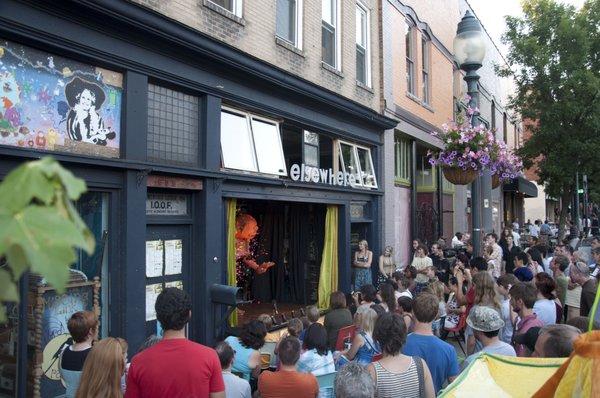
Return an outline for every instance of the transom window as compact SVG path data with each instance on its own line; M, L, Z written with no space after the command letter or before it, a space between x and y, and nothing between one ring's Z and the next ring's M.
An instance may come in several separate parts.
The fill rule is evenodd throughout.
M270 174L274 175L287 176L287 172L282 147L279 122L240 111L223 107L221 114L221 147L223 164L225 168Z
M337 146L339 154L339 165L341 171L353 175L356 182L355 185L360 187L371 188L376 188L378 187L373 165L370 149L369 148L338 140L337 142Z
M358 2L356 5L356 80L363 84L370 87L371 74L370 67L370 47L369 43L370 39L370 24L369 11L365 6Z
M276 35L281 39L288 42L301 50L302 47L302 36L301 32L302 20L302 0L277 0L276 5Z

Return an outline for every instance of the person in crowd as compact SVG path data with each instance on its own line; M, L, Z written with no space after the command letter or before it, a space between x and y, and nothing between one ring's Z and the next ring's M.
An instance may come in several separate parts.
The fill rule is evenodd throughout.
M533 310L537 317L543 324L544 326L554 324L559 321L558 317L557 304L555 300L554 292L556 288L556 284L553 278L544 272L536 274L534 280L537 291L537 299L534 305Z
M569 260L566 256L562 255L557 255L553 257L551 265L556 285L556 292L559 300L563 309L565 308L566 304L566 295L568 287L569 281L569 277L565 274L570 265Z
M506 227L502 230L502 232L499 238L498 244L501 248L503 253L503 260L505 260L506 253L507 247L507 240L509 236L512 237L512 232L510 228Z
M452 276L449 281L449 288L450 292L446 304L446 316L444 322L444 329L448 330L454 328L458 325L460 321L460 317L465 313L466 309L465 305L459 306L456 299L458 288L458 282L456 277Z
M581 333L580 330L572 326L564 324L557 324L553 325L547 325L540 329L532 357L553 358L566 358L570 356L573 350L573 343L578 338Z
M415 298L413 305L413 311L415 318L414 332L408 335L406 343L402 349L403 355L413 356L417 356L425 360L431 373L436 394L442 387L446 381L452 382L459 372L456 352L453 346L443 341L439 338L433 335L431 323L435 320L439 309L439 305L437 297L427 292L423 292Z
M409 280L402 271L397 271L393 273L392 279L397 283L397 289L395 293L396 299L403 296L406 296L412 299L413 297L412 293L408 289L410 285L410 281Z
M375 322L377 318L377 312L370 308L358 313L355 316L355 324L357 328L357 332L354 337L349 348L343 351L335 353L335 360L339 369L349 361L355 361L361 364L365 365L371 362L373 356L381 352L379 347L373 338L373 333Z
M406 329L403 321L398 314L386 313L377 320L374 333L375 338L382 348L382 358L378 361L369 364L367 368L376 384L377 397L403 397L407 398L434 397L435 393L431 372L424 360L417 356L409 356L402 354L402 348L406 340Z
M501 247L497 244L498 238L495 233L490 233L486 235L486 245L492 247L492 252L489 256L489 260L492 260L494 263L494 267L499 276L502 270L502 260L503 252Z
M304 339L305 334L308 327L313 324L319 321L320 317L320 312L317 307L318 306L312 305L311 306L307 306L305 310L306 314L306 324L303 319L303 329L301 332L299 337L301 341L301 343Z
M538 236L539 238L540 232L541 220L537 219L538 220L535 220L533 225L531 225L529 231L530 235L537 238Z
M468 314L475 301L475 289L472 282L473 276L481 272L487 272L487 263L483 257L475 257L470 263L470 268L455 267L455 276L457 279L458 284L457 295L457 303L460 305L465 305L467 314ZM465 280L469 285L467 293L465 295L463 288L465 284Z
M514 261L515 265L514 274L517 279L522 282L530 282L533 278L533 273L527 265L529 260L527 253L521 252L515 256Z
M267 333L264 323L257 320L253 320L244 324L239 337L232 336L228 336L225 340L232 348L236 353L232 368L232 371L241 375L245 380L250 381L251 377L257 378L260 373L261 367L260 353L259 351L263 346L265 342L265 337ZM288 325L288 334L290 329L289 324L292 324L292 331L297 330L298 335L301 331L302 323L298 318L293 318L297 321L292 322L290 321Z
M592 260L589 266L590 276L591 276L598 279L600 276L600 247L596 247L591 250L592 258Z
M583 333L587 332L589 327L589 318L587 317L578 316L570 319L565 323L576 328L582 332Z
M225 396L228 398L251 398L251 388L249 382L246 380L233 374L231 371L233 364L235 355L234 351L228 343L222 341L216 345L215 349L219 358L222 370L222 375L225 387Z
M500 269L496 268L496 263L492 257L494 249L492 246L485 246L484 251L484 258L486 259L488 267L487 271L489 275L496 279L500 276Z
M465 249L464 253L470 261L473 258L474 248L472 240L471 241L470 239L465 242Z
M404 270L404 274L408 281L408 285L407 288L413 297L416 295L416 284L417 270L414 266L410 265L412 266L407 266Z
M358 250L354 254L354 260L352 264L352 270L353 290L358 291L363 285L372 283L371 268L373 253L369 249L368 242L365 240L361 240L358 245Z
M153 346L162 340L162 337L158 336L154 334L149 335L140 346L137 351L136 354L138 354L143 351Z
M512 233L514 241L516 245L520 246L521 237L519 232L519 228L518 226L516 227L513 225Z
M273 372L268 370L261 373L258 382L258 391L261 398L287 398L291 397L306 398L317 398L319 391L319 386L316 377L310 373L302 373L297 371L296 366L301 354L301 343L295 336L287 336L280 341L279 348L280 371Z
M415 289L417 295L418 294L427 288L429 281L429 273L433 266L432 259L428 255L427 249L424 245L420 245L417 249L416 253L411 265L416 269L417 273L415 280L416 285Z
M412 253L413 259L416 254L419 247L419 246L423 246L423 243L418 239L414 239L412 242Z
M591 226L590 231L591 235L596 236L600 234L600 222L596 213L593 213L592 215L591 222Z
M523 345L525 348L525 354L524 356L528 357L532 355L535 350L535 347L541 328L542 327L536 326L528 329L526 333L518 335L514 337L513 341L515 345Z
M500 340L499 335L505 324L500 315L497 311L489 307L481 306L475 306L467 318L467 323L474 332L474 336L482 345L482 352L508 356L517 356L514 348L509 344ZM468 367L478 354L473 354L466 358L462 368Z
M258 321L262 322L265 326L267 333L265 337L265 342L272 343L277 343L279 340L279 333L269 332L273 327L274 322L272 316L268 314L264 314L260 314L257 318Z
M528 250L527 254L529 257L529 266L534 276L538 273L544 272L543 263L544 265L543 258L541 252L538 247L533 247Z
M369 308L373 309L376 313L378 317L379 316L387 312L381 304L374 304Z
M398 298L398 309L397 311L404 321L408 333L412 333L414 328L414 315L412 311L412 307L413 299L406 296Z
M158 295L155 305L157 319L164 331L162 340L153 346L134 356L131 362L127 375L127 381L126 398L155 398L171 396L194 396L216 398L225 398L225 390L219 358L213 349L191 341L186 338L185 327L190 320L192 304L188 294L178 288L166 288ZM264 324L260 323L264 331Z
M341 328L352 325L353 323L352 315L346 306L346 296L340 291L331 292L330 299L330 311L325 315L324 324L327 334L328 347L331 351L335 349L338 333Z
M470 267L469 258L463 253L458 253L455 258L454 265L453 263L452 269L452 273L454 276L454 272L457 268L461 268L463 269L468 268Z
M332 373L336 371L332 353L327 346L327 334L325 329L320 323L313 323L308 327L303 344L303 351L297 363L297 370L302 373L311 373L316 376ZM327 396L327 390L321 390L323 396Z
M287 333L288 335L293 336L299 338L301 334L304 329L304 325L302 321L298 318L293 318L288 321Z
M386 246L383 254L379 258L378 267L379 265L379 273L378 284L383 283L392 278L392 274L396 271L396 266L393 255L394 251L393 246Z
M436 270L436 275L439 280L445 284L447 283L451 273L450 270L450 264L448 260L444 256L443 248L437 243L434 243L431 247L431 251L432 255L431 257L433 266Z
M360 364L351 362L338 371L336 375L334 385L336 398L375 398L376 388L375 383L366 367Z
M469 312L470 313L475 308L479 306L486 306L498 312L500 319L502 316L502 308L499 296L496 291L494 279L486 272L478 272L472 278L475 291L473 306ZM475 338L473 330L467 325L465 333L467 344L467 353L470 354L480 351L483 347L479 341Z
M515 268L515 258L517 254L521 251L519 247L515 244L512 235L506 238L506 248L503 254L505 262L505 273L513 273Z
M520 319L515 328L514 333L515 338L519 335L525 334L531 327L542 327L543 323L538 319L533 311L533 307L537 298L537 293L536 289L533 285L526 283L520 282L511 287L509 292L511 299L511 306ZM530 354L529 349L522 344L517 344L515 349L518 356L529 356Z
M385 312L395 312L397 307L397 303L396 298L394 293L395 291L393 287L390 283L384 283L380 285L379 297L380 295L380 301L381 301L380 305L384 308Z
M98 338L98 319L94 312L90 311L80 311L73 314L67 322L67 328L70 334L73 343L66 346L61 355L59 370L66 389L65 398L74 398L79 385L81 374L86 359L92 348L92 344Z
M361 287L359 292L353 292L353 298L357 307L357 311L369 308L374 304L377 303L377 289L371 284L366 284Z
M440 281L436 281L430 284L428 291L433 294L438 298L439 303L439 307L438 314L436 318L432 324L433 331L435 335L439 337L441 333L445 321L446 313L446 303L444 298L445 294L445 285Z
M497 289L500 296L501 304L502 319L504 322L504 327L501 331L500 335L500 339L506 343L511 343L513 334L513 327L516 315L511 309L509 292L512 286L513 286L519 282L517 278L512 274L506 274L497 279Z
M462 241L463 235L461 232L457 232L454 236L451 241L452 248L457 249L464 247L464 242Z
M589 269L585 263L581 262L575 262L570 268L569 274L572 282L582 287L581 294L579 316L588 316L591 309L594 303L598 282L596 278L589 277Z
M100 397L107 398L119 398L123 397L123 392L121 386L121 381L124 374L127 361L127 344L124 339L111 337L107 337L96 343L89 353L83 367L79 386L76 393L76 398Z

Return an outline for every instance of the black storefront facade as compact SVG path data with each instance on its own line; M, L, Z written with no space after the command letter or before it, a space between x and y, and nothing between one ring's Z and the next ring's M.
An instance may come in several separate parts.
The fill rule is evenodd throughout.
M381 133L396 123L377 113L135 5L116 0L45 3L7 0L0 3L0 36L5 84L17 79L18 96L8 98L1 112L10 134L0 147L0 179L24 161L36 159L49 153L88 184L88 193L77 206L96 237L102 252L79 260L78 267L88 277L101 277L101 336L119 336L127 339L132 354L148 334L156 332L156 323L145 305L153 286L183 285L193 298L193 314L188 333L192 339L209 344L215 342L215 316L208 292L212 283L227 284L227 203L232 199L242 202L275 201L285 208L286 203L302 206L334 205L338 208L339 289L350 292L352 241L367 238L374 253L381 252L380 220L383 193L376 181L382 169ZM267 147L273 137L279 136L279 153L283 153L286 168L277 175L260 173L261 157L255 141L253 158L259 172L223 168L221 130L224 110L245 119L252 135L262 127ZM25 387L31 374L31 340L28 344L26 322L21 322L20 333L9 343L3 342L15 359L0 396L30 396ZM308 137L318 137L316 173L326 172L320 177L302 179L302 170L308 168L307 153L312 140L301 138L301 155L287 153L299 145L288 137ZM76 114L86 89L101 108L103 120L79 118ZM56 131L18 130L29 122L44 125L47 117L56 117ZM87 146L61 138L63 127L76 134L88 131ZM149 274L148 260L160 247L163 267ZM32 303L25 300L14 310L15 318L31 316ZM359 174L352 185L349 175L362 167L371 173L368 184ZM77 95L65 89L89 78ZM23 281L21 296L26 299L30 287ZM167 270L166 259L177 259L174 269ZM22 113L40 108L34 118ZM105 140L101 148L89 146ZM33 88L18 79L31 80ZM94 92L98 86L105 88L104 93ZM46 387L38 385L35 394ZM92 134L94 122L99 129Z

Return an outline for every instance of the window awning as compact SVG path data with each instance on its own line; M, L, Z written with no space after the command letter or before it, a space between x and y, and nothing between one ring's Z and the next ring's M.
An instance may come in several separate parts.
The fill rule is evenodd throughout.
M521 193L524 197L533 198L538 197L538 190L536 185L523 177L520 176L509 181L511 182L504 183L503 188L503 192L510 192Z

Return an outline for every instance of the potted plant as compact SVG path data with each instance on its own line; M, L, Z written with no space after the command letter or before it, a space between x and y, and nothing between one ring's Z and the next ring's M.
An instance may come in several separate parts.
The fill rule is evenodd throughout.
M495 141L493 132L486 128L483 124L471 127L469 120L477 110L467 107L466 115L460 114L455 121L442 125L442 132L435 132L431 134L441 139L445 148L437 152L428 151L429 163L435 166L440 165L447 180L456 185L466 185L472 182L484 169L489 168Z
M492 156L492 161L490 164L490 170L492 173L492 188L494 189L500 186L504 182L517 177L521 172L523 167L523 163L521 158L508 148L504 142L498 141L495 145Z

